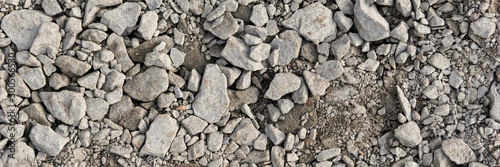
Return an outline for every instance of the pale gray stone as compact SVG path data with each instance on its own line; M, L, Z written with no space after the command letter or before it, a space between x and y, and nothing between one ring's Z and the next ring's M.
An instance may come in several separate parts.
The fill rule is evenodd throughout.
M350 44L351 42L349 38L346 34L344 34L338 39L333 42L332 41L331 48L332 52L334 56L336 56L337 59L340 60L349 52L350 48Z
M2 164L6 167L30 166L39 166L37 165L37 161L35 158L35 153L33 149L25 143L20 141L15 142L17 143L12 143L14 147L11 149L5 149L5 151L2 155ZM2 140L2 144L6 146L8 139L6 138Z
M326 79L317 74L313 73L309 71L304 71L303 74L304 79L307 84L308 87L310 92L311 92L312 96L322 96L326 94L326 90L330 85L329 80Z
M97 84L100 74L100 72L99 71L95 71L81 77L77 79L77 83L81 86L91 90L93 90L97 89Z
M219 151L221 149L223 142L223 134L221 132L217 131L216 132L210 133L207 138L207 146L208 150L215 152Z
M278 100L283 96L287 94L295 91L299 89L301 84L301 78L292 73L277 73L271 82L269 88L266 92L264 96L266 98L268 98L274 100Z
M337 24L338 27L340 31L345 32L349 31L352 26L353 26L353 22L352 19L344 15L344 12L340 11L336 11L334 15L334 19Z
M414 121L410 121L410 122L401 125L397 128L394 131L394 136L399 140L402 145L409 147L414 147L421 143L422 141L422 137L420 134L420 130L418 126Z
M462 78L456 70L453 70L450 75L449 77L449 81L448 81L450 85L451 86L456 89L459 89L460 85L463 83L463 79Z
M265 25L268 21L268 17L266 8L264 4L256 4L258 5L254 5L252 9L253 9L251 14L250 19L254 25L261 27Z
M438 53L434 53L427 61L430 64L437 68L441 70L444 70L450 66L451 64L450 60L442 55L443 54Z
M264 151L265 151L268 141L267 136L263 133L261 133L258 138L254 141L253 148L257 150Z
M271 43L270 43L273 50L269 58L270 59L269 61L272 66L274 64L279 65L286 65L290 64L291 61L299 56L300 48L302 43L302 39L296 31L292 30L287 30L283 32L280 35L275 37ZM276 50L279 54L277 61L271 58L275 58L273 55Z
M151 101L155 99L159 95L167 90L169 85L168 78L168 73L163 69L155 67L150 67L145 71L136 75L130 80L126 82L123 88L124 92L128 94L131 97L137 100L142 101Z
M441 143L442 149L442 150L446 156L447 155L450 159L450 160L454 162L458 165L466 164L470 162L473 162L477 160L477 158L474 152L473 151L462 139L458 138L453 138L451 139L445 140Z
M37 68L30 68L26 66L24 66L18 69L18 73L27 85L33 90L37 90L43 88L46 84L46 78L42 70L43 69L39 67Z
M176 68L180 67L184 62L186 55L187 54L181 51L176 48L172 48L170 51L170 58L172 62L172 66Z
M412 11L412 4L410 0L396 0L396 4L395 5L397 10L405 17L410 17L410 15Z
M222 17L223 17L223 21L221 23L214 27L212 27L212 24L208 22L206 22L203 24L203 28L208 31L209 31L214 35L219 38L225 40L229 38L238 31L239 26L236 20L231 14L230 12L226 12Z
M167 114L159 114L154 120L151 124L149 129L146 134L146 139L144 145L140 151L140 155L149 155L161 157L164 157L168 151L174 138L178 132L179 126L176 120L171 117Z
M191 71L191 74L188 81L187 89L194 92L198 92L199 87L200 85L201 75L197 72L195 68L194 67Z
M242 120L241 120L235 128L230 137L233 140L240 145L250 146L254 144L254 142L258 137L260 133L254 126L250 118L246 118Z
M367 59L366 61L357 66L357 68L365 71L369 71L373 72L377 70L380 64L381 63L377 61L372 59Z
M224 48L221 53L222 57L223 57L229 62L233 65L244 69L250 71L254 71L262 69L263 67L262 63L254 60L249 57L250 51L249 47L244 43L244 41L238 38L234 37L229 37Z
M255 46L252 46L250 49L249 57L256 61L260 62L265 60L269 58L270 51L272 46L266 43L262 43Z
M490 18L483 17L475 21L470 24L470 28L474 34L479 36L482 38L488 38L494 33L496 28L496 24L489 19Z
M398 101L399 99L401 110L402 110L404 115L405 115L407 120L410 121L412 120L411 113L411 105L409 101L405 95L402 89L397 85L396 87L397 89Z
M39 93L40 98L46 107L49 113L55 118L69 125L77 125L80 121L85 115L87 107L86 102L84 98L82 93L73 92L65 90L59 92L43 92Z
M271 149L271 162L274 167L284 167L285 165L285 149L279 146L273 146Z
M56 15L62 12L62 10L57 0L43 0L42 5L43 10L44 10L47 15L52 16Z
M335 79L341 76L344 70L339 60L330 60L323 63L319 64L317 68L316 67L316 72L322 77L327 79L330 81Z
M151 53L147 53L145 57L144 65L150 67L150 66L154 66L169 70L171 71L176 69L172 66L172 62L170 58L167 54L160 52L149 52Z
M69 56L58 56L56 60L55 61L54 65L58 67L63 73L71 77L80 76L84 75L86 72L90 70L91 67L92 66L87 63L79 60L73 57Z
M286 137L285 133L284 133L277 128L271 124L267 124L265 128L265 132L268 137L274 144L275 145L280 145L284 141Z
M96 15L98 11L102 8L119 5L119 4L123 3L123 0L108 0L104 1L100 0L89 0L86 4L85 9L85 13L83 23L84 26L86 26L93 22L94 22L97 16Z
M56 55L58 48L59 50L60 43L62 36L59 31L59 27L57 24L50 22L44 22L40 27L37 35L33 42L33 43L29 51L35 55L37 55L46 54L52 57Z
M407 41L409 37L409 33L408 35L409 26L405 23L407 22L401 21L396 27L391 30L391 37L395 38L401 41L402 42L407 42Z
M155 11L148 11L141 16L141 20L139 26L137 30L145 40L150 40L153 36L157 28L157 25L159 17Z
M384 39L390 36L389 30L390 31L389 23L382 17L378 11L376 5L370 5L369 0L356 0L354 8L354 24L358 30L359 34L364 40L369 42L372 41L376 41Z
M86 112L90 119L95 121L96 120L102 120L107 113L108 113L109 105L104 99L98 98L88 98L87 96L86 100L87 108L87 112Z
M497 121L499 121L500 123L500 94L498 93L499 87L500 89L500 84L496 83L492 83L491 87L490 88L488 96L491 102L490 101L490 105L489 116Z
M101 18L101 23L105 25L119 35L126 35L132 32L133 28L135 27L139 17L141 9L141 6L137 3L127 2L122 4L116 8L112 10L105 12Z
M32 45L38 33L38 31L41 25L46 22L51 22L52 18L39 11L33 10L14 10L4 17L2 19L1 28L17 47L18 50L25 50L29 49Z
M282 99L278 100L278 103L277 103L280 110L284 115L288 113L294 106L294 104L291 100L287 99Z
M316 160L320 162L322 162L334 157L340 156L341 154L341 149L339 148L331 148L329 149L323 150L316 156Z
M62 136L57 133L47 126L39 125L38 124L34 126L31 129L29 136L31 142L37 149L46 153L52 156L57 156L59 153L69 141L69 139Z
M205 70L201 84L200 89L194 100L193 105L194 114L199 117L210 123L214 123L220 120L221 117L227 113L227 109L229 105L230 101L227 92L227 80L224 74L220 70L218 66L214 64L208 64L205 68Z
M196 135L204 130L208 125L208 123L202 119L196 116L192 115L181 121L181 124L186 130L190 135Z

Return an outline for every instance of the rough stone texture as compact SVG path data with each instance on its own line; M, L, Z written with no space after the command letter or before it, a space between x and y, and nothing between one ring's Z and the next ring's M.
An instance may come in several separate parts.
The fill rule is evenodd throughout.
M44 11L47 15L52 16L56 15L62 12L62 10L57 1L58 0L43 0L42 5Z
M304 79L307 84L309 90L313 96L322 96L326 94L326 90L330 85L329 81L326 79L317 74L313 73L309 71L304 71L303 74Z
M28 106L20 110L23 111L27 114L29 119L33 120L40 125L49 126L52 124L47 120L46 116L47 114L44 107L39 103L33 103Z
M375 5L370 5L369 0L356 0L354 8L354 23L358 30L360 36L366 41L376 41L384 39L390 36L389 30L390 32L389 24L380 14L377 9Z
M52 18L39 11L31 10L15 10L2 18L1 28L11 40L16 45L18 50L26 50L30 48L38 33L38 31L41 25L46 22L51 22Z
M398 99L400 103L400 106L402 110L404 115L405 115L407 120L409 121L413 120L411 118L411 105L409 101L405 95L402 89L398 86L396 86L398 95Z
M293 29L297 31L304 37L308 40L316 44L320 43L327 37L332 35L336 33L336 25L333 19L333 15L331 10L324 6L320 2L316 2L298 10L287 19L282 22L282 25L287 28Z
M29 51L35 55L37 55L46 54L55 56L55 54L59 48L62 36L59 31L59 27L57 24L50 22L44 22L40 27L38 31L38 33Z
M219 38L225 40L229 38L238 31L238 28L239 26L236 19L232 16L230 12L226 12L222 17L223 17L223 19L221 23L214 27L212 27L212 24L207 22L204 23L203 26L204 29L209 31L214 35Z
M495 23L490 20L489 18L483 17L475 21L470 24L470 28L474 34L481 37L482 38L489 38L495 31L496 27Z
M330 60L323 63L319 64L316 70L316 71L320 76L329 80L330 81L335 79L341 76L343 72L343 68L340 62L341 61L334 60Z
M453 138L453 139L444 140L441 144L442 148L442 151L449 157L451 161L455 162L458 165L460 165L475 161L478 159L470 147L461 139L457 138Z
M233 132L230 137L233 140L240 145L244 145L249 146L253 145L255 140L257 139L260 133L254 126L249 118L247 118L242 120L241 120L235 128Z
M138 31L145 40L150 40L153 36L157 28L158 16L156 12L152 11L149 11L147 12L141 16L141 20L137 31Z
M274 144L275 145L280 145L284 141L286 137L285 133L284 133L277 128L272 125L273 124L267 124L265 128L265 132L268 137Z
M33 149L25 143L20 141L15 142L17 143L11 143L15 145L13 149L5 149L5 151L2 155L2 160L5 160L1 163L6 167L12 167L27 166L25 167L32 166L39 166L37 165L37 161L35 158L35 153ZM1 142L5 141L5 145L7 140L8 139L5 139ZM11 148L13 147L8 147Z
M59 153L63 148L69 141L69 139L62 136L58 134L49 127L47 126L40 125L36 125L31 128L31 130L29 136L30 140L35 147L39 150L44 152L52 156L55 156L59 154Z
M73 92L65 90L59 92L43 92L39 93L40 99L42 100L48 111L53 117L69 125L77 125L80 121L85 115L87 107L86 102L84 98L82 93Z
M331 48L332 52L335 57L336 55L337 60L340 60L349 52L350 48L350 44L351 42L349 38L346 34L344 34L339 38L333 42L332 41Z
M154 67L150 67L145 71L136 75L130 80L125 82L123 89L129 96L137 100L142 101L151 101L155 99L159 95L167 90L169 85L168 79L168 73L164 70L160 68Z
M195 135L203 131L208 125L208 123L202 119L196 116L192 115L181 121L181 124L186 130L190 135Z
M271 160L272 166L277 167L284 167L285 165L285 149L279 146L273 146L271 149Z
M427 61L427 62L437 68L437 69L444 70L450 66L451 64L450 60L439 53L434 53Z
M227 91L227 80L224 74L220 70L218 66L214 64L210 64L206 66L203 76L201 84L200 89L194 100L193 105L194 114L199 117L203 119L209 123L214 123L220 120L220 119L227 111L230 101Z
M147 114L147 110L141 107L134 107L134 105L132 102L131 98L129 96L123 95L121 101L120 101L110 106L109 111L109 116L108 114L109 119L118 124L130 130L134 130L138 129L138 125L141 119Z
M254 24L255 25L261 27L265 25L268 21L268 17L265 5L263 4L258 4L254 6L253 7L252 13L250 19Z
M104 117L108 112L109 106L107 102L103 99L99 98L86 98L87 108L87 114L90 118L92 120L102 120Z
M126 72L127 71L134 66L134 64L131 59L131 57L134 58L132 53L136 53L134 52L130 53L130 58L127 52L127 51L123 37L117 35L117 34L114 33L110 35L109 36L106 42L106 43L108 47L114 54L118 64L122 65L122 71ZM139 46L140 47L135 47L137 48L141 47Z
M276 74L264 96L266 98L268 98L274 100L278 100L283 96L287 94L295 91L299 89L301 84L301 78L292 73L279 73L277 74Z
M167 114L159 114L151 124L149 129L146 134L146 140L144 145L140 151L141 155L150 155L162 157L167 153L173 140L177 133L179 126L176 120L171 117Z
M316 160L320 162L325 161L331 158L336 157L341 155L341 149L339 148L329 148L331 149L327 149L322 151L317 155Z
M85 10L85 14L83 22L83 25L86 26L93 22L96 18L97 17L96 15L97 13L101 8L113 6L124 3L123 2L123 0L105 0L107 1L99 0L90 0L86 3Z
M399 127L394 130L394 136L399 140L402 145L409 147L413 147L417 146L421 141L422 143L422 137L420 134L420 130L418 126L415 122L411 121L407 123L399 126Z
M54 65L58 67L63 73L71 77L80 76L84 75L86 72L90 70L91 67L92 66L87 63L79 60L73 57L67 56L58 56L56 60L55 61Z
M292 30L287 30L283 32L280 35L275 37L271 43L270 42L272 49L270 50L275 50L279 49L278 53L279 53L278 59L277 60L276 65L288 65L292 60L293 59L298 57L300 51L300 47L302 43L302 39L296 31ZM273 57L271 56L268 58L270 59ZM273 55L272 52L271 55Z
M122 4L116 8L112 10L105 12L101 18L101 23L107 26L117 34L120 35L125 35L131 33L137 22L140 14L141 8L140 4L135 3L127 2Z
M489 116L499 122L500 122L500 95L498 92L498 91L500 88L500 84L496 83L493 83L490 88L488 96L490 99L490 107Z
M250 48L245 44L243 40L235 37L229 37L224 48L221 53L222 57L223 57L228 61L235 66L242 68L249 71L254 71L262 69L263 67L262 63L258 61L256 61L249 57L250 52Z
M33 90L37 90L44 87L46 84L46 78L42 70L42 68L30 68L28 67L24 66L18 69L18 71L19 75L23 78L24 82Z

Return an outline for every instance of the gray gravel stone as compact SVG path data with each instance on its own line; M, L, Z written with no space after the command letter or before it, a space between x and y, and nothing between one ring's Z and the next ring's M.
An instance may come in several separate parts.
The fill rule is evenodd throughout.
M141 6L137 3L136 3L127 2L122 4L116 8L112 10L105 12L101 18L101 23L105 25L119 35L126 35L132 32L133 28L135 27L139 17L141 10Z
M38 31L41 25L46 22L51 22L52 18L39 11L33 10L14 10L4 17L2 19L1 28L11 40L16 45L18 50L26 50L30 48L38 33Z
M451 139L445 140L441 143L442 149L442 150L446 156L447 155L450 159L450 160L454 162L458 165L460 165L475 161L478 159L472 150L462 139L457 138L453 138Z
M277 103L280 110L284 115L288 113L294 106L294 104L291 100L287 99L282 99L278 100L278 103Z
M310 92L311 92L312 96L322 96L326 94L326 90L330 85L329 81L326 79L317 74L313 73L309 71L304 71L303 74L304 79L307 84L308 87Z
M86 98L87 110L87 114L90 118L92 120L102 120L107 113L108 113L109 105L104 99L98 98Z
M239 27L237 20L232 16L230 12L226 12L222 17L223 17L223 21L221 23L214 27L212 27L212 24L207 22L204 23L203 26L204 29L209 31L214 35L219 38L225 40L229 38L238 31L238 27Z
M334 15L334 19L337 24L338 27L340 31L345 32L349 31L352 26L353 26L353 22L352 19L344 15L344 12L340 11L336 11Z
M250 48L249 57L256 61L260 62L265 60L269 58L271 47L272 46L266 43L262 43L255 46L253 46Z
M360 36L366 41L376 41L384 39L390 36L390 30L388 22L381 16L377 9L375 5L370 5L369 0L356 0L354 8L354 23L358 30Z
M82 93L73 92L65 90L59 92L43 92L39 93L40 99L42 100L48 111L53 117L69 125L78 125L81 119L85 116L87 107L86 102L84 98Z
M59 27L57 24L50 22L44 22L40 27L38 31L38 33L31 46L30 51L32 53L35 55L47 54L51 57L55 56L59 48L62 37L62 36L59 31Z
M194 92L198 92L198 90L200 85L201 75L196 71L197 70L193 68L191 71L191 74L188 81L187 89Z
M337 59L340 60L349 52L350 48L350 44L351 42L349 38L346 34L344 34L339 38L333 42L332 41L331 48L332 52L334 56L336 56Z
M151 101L155 99L159 95L167 90L169 85L168 78L168 74L165 70L155 67L150 67L145 71L136 75L130 80L126 82L123 88L124 92L125 92L131 97L137 100L142 101Z
M199 158L200 157L204 156L206 151L207 151L207 147L204 140L201 140L197 142L189 147L188 152L188 157L187 155L188 160L194 160Z
M307 101L309 92L305 81L301 78L301 85L299 89L292 94L292 100L295 102L293 103L301 104L305 104Z
M336 33L336 24L333 19L333 15L331 10L324 6L320 2L316 2L298 10L287 19L282 22L282 24L284 27L293 29L297 31L304 37L308 40L316 44L320 43L327 37L332 35Z
M395 5L397 10L405 17L410 17L410 15L412 11L412 4L410 0L396 0L396 4Z
M145 40L150 40L153 36L157 28L158 18L158 16L156 12L154 11L148 11L141 16L141 20L139 26L137 30Z
M495 32L496 26L489 18L483 17L475 21L470 24L470 28L474 34L479 36L482 38L488 38Z
M409 37L408 32L409 26L405 23L407 22L401 21L396 27L392 29L390 34L391 36L392 37L397 39L403 42L407 42L407 41Z
M294 91L298 90L300 87L301 82L301 78L292 73L280 73L276 74L264 96L266 98L268 98L274 100L278 100L283 96Z
M97 89L97 84L100 74L100 72L98 71L94 71L77 79L77 83L81 86L91 90L93 90Z
M30 68L26 66L24 66L18 69L18 73L24 81L31 89L32 90L37 90L43 88L46 84L46 78L42 70L42 68Z
M205 68L205 70L201 84L200 89L194 100L193 105L194 114L199 117L203 119L209 123L214 123L220 120L221 117L227 113L227 109L229 105L230 101L227 91L227 80L224 74L220 70L218 66L214 64L208 64Z
M284 167L285 165L285 149L279 146L273 146L271 149L271 160L272 166L277 167Z
M91 67L92 66L87 63L79 60L73 57L67 56L58 56L56 60L55 61L54 65L58 67L63 73L71 77L80 76L84 75L86 72L90 70Z
M62 136L57 133L50 128L51 127L40 125L36 125L31 128L31 130L29 136L30 140L35 147L39 150L44 152L52 156L55 156L59 154L59 153L69 141L69 139Z
M249 57L250 52L250 48L244 43L244 41L238 38L234 37L229 37L224 48L221 53L222 57L223 57L229 62L233 65L244 69L250 71L254 71L262 69L263 67L262 63L258 61L256 61Z
M143 108L138 106L134 107L134 105L132 102L131 98L129 96L123 95L121 101L120 101L110 106L108 116L110 120L130 130L136 130L141 119L147 114L147 110Z
M170 51L170 58L172 61L172 66L176 68L180 67L184 62L186 55L187 54L181 51L176 48L172 48Z
M266 150L266 148L268 141L267 136L263 133L261 133L258 138L254 141L253 148L257 150L264 151Z
M490 103L490 107L489 116L497 121L499 121L500 123L500 94L498 93L499 87L500 89L500 84L496 83L493 83L490 88L488 96L491 102Z
M420 130L418 126L415 122L411 121L409 122L401 125L397 128L394 131L394 136L399 140L402 145L409 147L413 147L417 146L421 141L422 143L422 137L420 134Z
M335 79L339 77L343 72L343 68L340 62L341 61L334 60L330 60L320 64L317 68L316 71L320 76L329 80L330 81Z
M413 120L411 118L411 105L409 101L405 95L402 89L398 86L395 87L397 87L398 99L400 103L400 106L402 110L404 115L405 115L407 120L409 121Z
M223 142L223 134L221 132L217 131L216 132L210 133L207 138L207 146L208 150L215 152L219 151L221 149Z
M15 143L12 143L14 147L11 149L6 149L4 153L2 155L2 160L6 160L1 162L6 167L30 166L37 166L37 161L35 158L35 153L33 149L25 143L19 141ZM5 139L1 142L5 141L5 146L8 139Z
M449 81L448 81L450 85L451 86L456 89L459 89L460 85L463 83L463 79L462 78L456 70L453 70L450 75L449 77Z
M443 54L438 53L434 53L427 61L430 64L437 68L441 70L444 70L450 66L451 64L450 60L442 55Z
M258 138L260 133L254 126L251 120L252 119L247 118L242 120L241 120L235 128L230 137L233 140L240 145L250 146L254 144L254 141Z
M62 12L62 10L57 1L58 0L43 0L42 5L43 10L44 10L47 15L52 16L56 15Z
M380 64L381 63L377 61L372 59L367 59L366 61L357 66L357 68L365 71L369 71L373 72L377 70Z
M274 144L275 145L280 145L284 141L286 137L285 133L284 133L277 128L275 127L271 124L267 124L265 128L265 132L268 137Z
M202 119L196 116L192 115L181 121L181 124L186 130L190 135L196 135L204 130L208 125L208 123Z
M276 65L288 65L292 60L293 59L299 57L300 47L302 43L302 39L296 31L292 30L286 30L274 38L272 42L270 43L273 50L269 58L270 59L269 61L271 65L275 64ZM272 55L276 51L278 51L279 55L277 61L271 58L276 58Z
M341 155L341 149L339 148L329 148L331 149L327 149L322 151L316 156L316 160L320 162L325 161L331 158L336 157Z
M146 134L146 139L143 147L140 152L141 155L151 155L155 156L164 157L168 151L175 136L176 136L179 126L176 120L171 117L167 114L159 114L151 124L149 129Z
M253 8L252 13L250 19L254 25L261 27L265 25L268 21L268 17L266 8L264 4L256 4L258 5L254 5Z

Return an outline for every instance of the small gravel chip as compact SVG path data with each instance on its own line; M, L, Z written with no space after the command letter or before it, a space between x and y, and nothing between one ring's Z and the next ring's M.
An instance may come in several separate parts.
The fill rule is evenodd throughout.
M221 149L223 142L223 134L221 132L217 131L216 132L210 133L207 138L207 146L208 150L215 152L219 151Z
M59 153L69 141L69 139L62 136L57 133L47 126L39 125L38 124L34 126L31 129L29 136L32 143L37 149L46 153L52 156L57 156Z
M411 121L409 122L401 125L397 128L394 131L394 136L399 140L402 145L409 147L413 147L417 146L421 141L422 143L422 137L420 134L420 130L418 126L415 122Z
M141 20L139 26L137 30L145 40L150 40L153 36L157 28L158 18L159 18L156 12L154 11L148 11L141 16Z
M87 63L79 60L73 57L69 56L58 56L56 60L55 61L54 65L58 67L63 73L71 77L80 76L84 75L86 72L90 70L91 67L92 66Z
M181 51L176 48L172 48L170 51L170 58L172 61L172 66L176 68L180 67L184 62L185 56L186 58L186 53L185 53Z

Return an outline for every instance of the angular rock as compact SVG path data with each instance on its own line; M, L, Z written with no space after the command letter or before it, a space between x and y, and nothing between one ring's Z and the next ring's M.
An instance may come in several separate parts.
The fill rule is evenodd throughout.
M186 55L187 54L181 51L176 48L172 48L170 51L170 58L172 61L172 66L176 68L180 67L184 62Z
M333 42L332 41L331 48L332 52L335 57L336 55L337 60L341 60L349 51L351 42L349 38L346 34L344 34L338 39Z
M93 90L97 89L97 84L100 74L100 72L98 71L94 71L77 79L77 82L79 85L91 90Z
M191 74L188 81L187 89L194 92L198 92L198 90L200 85L201 75L196 71L197 70L193 68L191 71Z
M422 137L420 134L420 130L418 126L415 122L411 121L407 123L399 126L399 127L394 130L394 136L399 140L402 145L409 147L413 147L417 146L421 141L422 143Z
M252 123L251 119L247 118L242 120L241 120L236 127L230 137L233 140L240 145L244 145L249 146L253 145L255 140L257 139L260 133L254 126Z
M252 13L250 19L254 24L255 25L261 27L265 25L268 21L268 17L266 8L264 4L256 4L258 5L254 5L253 8Z
M442 55L443 54L438 53L434 53L427 61L430 64L437 68L441 70L444 70L450 66L451 64L450 60Z
M396 0L396 4L395 5L397 10L405 17L410 17L410 15L412 11L412 4L410 0Z
M255 46L252 46L250 50L249 57L258 62L264 61L265 60L269 58L270 51L272 46L266 43L262 43Z
M238 38L234 37L229 37L224 48L221 53L222 57L223 57L228 61L235 66L242 68L249 71L254 71L262 69L263 67L262 63L254 60L249 57L250 51L249 47L244 43L244 41Z
M137 100L142 101L151 101L155 99L159 95L167 90L169 85L168 79L168 74L165 70L155 67L150 67L145 71L136 75L130 80L126 82L123 88L124 92L125 92L131 97Z
M327 37L332 35L336 33L336 25L333 19L333 15L331 10L324 6L320 2L316 2L298 10L287 19L282 22L282 25L287 28L293 29L297 31L304 37L308 40L316 44L320 43Z
M63 73L71 77L80 76L84 75L86 72L90 70L91 67L92 66L87 63L79 60L73 57L67 56L58 56L56 60L55 61L54 65L58 67Z
M494 33L496 28L496 24L489 19L490 18L483 17L475 21L470 24L470 28L474 34L481 37L482 38L488 38ZM2 27L3 29L3 26Z
M327 149L322 151L317 155L316 160L320 162L325 161L331 158L336 157L341 155L341 149L339 148L329 148L331 149Z
M365 71L369 71L373 72L377 70L380 64L381 63L377 61L372 59L367 59L366 61L357 66L357 68Z
M73 47L73 46L76 41L77 36L82 30L82 21L79 19L72 17L70 17L66 23L65 32L66 33L63 40L63 47L62 45L63 50L68 50ZM107 36L107 35L105 32L104 34Z
M134 130L138 129L138 125L141 119L147 114L147 110L141 107L134 107L134 105L132 102L131 98L128 96L124 95L120 101L114 104L109 107L109 112L108 116L110 120L130 130Z
M11 40L16 45L18 50L26 50L30 48L38 33L38 31L41 25L46 22L51 22L52 18L39 11L33 10L14 10L4 17L2 19L1 28Z
M210 150L214 152L216 152L220 150L222 146L223 142L223 134L221 132L217 131L216 132L210 133L207 138L207 146L208 150Z
M238 28L239 26L236 20L231 14L230 12L226 12L222 17L224 17L221 19L223 19L221 23L214 27L212 27L212 24L207 22L204 23L203 26L204 29L211 32L213 35L221 39L225 40L229 38L238 31Z
M304 79L307 84L309 90L313 96L322 96L326 94L326 90L330 85L329 81L326 79L317 74L313 73L309 71L304 71L303 74Z
M467 164L465 163L473 162L477 160L477 158L473 151L462 139L457 138L453 138L451 139L445 140L441 143L442 149L442 150L446 156L447 155L450 159L450 160L454 162L458 165Z
M100 0L90 0L86 3L85 10L85 14L83 22L83 25L86 26L93 22L96 18L96 15L97 13L101 8L113 6L123 3L123 0L108 0L104 1Z
M412 120L411 113L411 105L409 101L405 95L402 89L398 86L396 86L398 95L398 99L400 103L400 106L402 110L404 115L405 115L407 120L410 121Z
M203 76L201 84L200 89L194 100L193 105L194 114L199 117L203 119L209 123L214 123L220 120L220 119L227 111L230 101L227 91L227 80L224 74L220 70L216 64L210 64L205 67L205 72Z
M360 37L369 42L372 41L378 41L386 38L390 36L390 29L389 24L380 14L377 9L375 5L371 5L368 0L356 0L354 8L354 23L358 30Z
M338 27L340 31L345 32L349 31L352 26L353 26L353 22L352 19L344 15L344 12L340 11L336 11L334 15L334 19L337 24Z
M122 65L122 71L125 72L127 71L134 66L134 64L131 59L132 56L133 59L133 52L129 55L131 56L130 58L127 52L127 51L123 37L117 35L117 34L114 33L110 35L109 36L106 42L106 43L108 47L114 54L118 64ZM137 47L138 48L141 46Z
M295 91L299 89L301 84L301 78L292 73L278 73L271 82L269 88L266 92L264 96L266 98L268 98L274 100L278 100L283 96L287 94Z
M20 110L23 111L28 115L28 118L32 120L41 125L48 126L52 125L51 124L47 119L46 116L47 114L44 107L39 103L34 103Z
M44 152L52 156L55 156L59 154L59 153L69 141L69 139L62 136L57 133L50 128L51 127L40 125L36 125L31 128L31 130L29 136L30 140L35 147L39 150Z
M57 24L50 22L44 22L40 27L38 31L38 33L29 51L35 55L37 55L46 54L54 56L59 48L61 39L62 37L59 31L59 27Z
M91 120L102 120L104 117L108 112L109 106L107 102L103 99L99 98L86 98L87 110L87 114Z
M292 60L293 59L299 57L300 47L302 43L302 39L296 31L292 30L287 30L283 32L280 35L275 37L271 43L270 42L273 52L268 59L272 59L274 51L278 51L279 55L277 61L275 61L276 66L277 65L288 65ZM274 63L269 63L272 64Z
M43 10L44 10L47 15L52 16L56 15L62 12L62 10L57 1L58 0L43 0L42 5Z
M160 52L152 52L145 55L144 65L150 67L150 66L154 66L169 70L170 71L174 70L176 69L172 66L172 62L170 58L167 54Z
M284 133L277 128L272 125L273 124L267 124L265 128L265 132L268 137L274 144L275 145L280 145L284 141L286 137L285 133Z
M204 140L201 140L197 142L189 147L188 152L188 157L187 155L188 160L196 160L198 158L203 156L207 150L207 148L206 144Z
M181 121L181 124L186 130L190 135L196 135L204 130L208 125L208 123L202 119L196 116L192 115Z
M149 9L150 10L154 10L160 7L160 6L162 2L162 0L145 0L146 3Z
M271 149L271 160L272 166L277 167L284 167L285 165L285 149L279 146L273 146Z
M101 18L101 23L105 25L119 35L126 35L132 32L133 28L135 27L139 17L141 9L141 6L137 3L136 3L127 2L122 4L116 8L112 10L105 12Z
M460 85L463 83L463 79L462 78L458 73L456 70L453 70L450 75L449 77L449 81L448 81L450 85L451 86L456 89L459 89Z
M37 68L31 68L24 66L18 69L18 71L19 75L23 78L24 82L33 90L37 90L44 87L46 84L46 78L42 70L43 69L39 67Z
M87 107L86 102L84 98L82 93L73 92L65 90L59 92L43 92L39 93L40 98L46 107L49 113L55 118L69 125L77 125L80 121L85 115Z
M491 102L490 103L490 107L489 116L499 122L500 122L500 95L498 92L498 91L500 88L500 84L496 83L492 83L491 87L490 88L488 96Z
M406 23L407 22L401 21L395 28L391 30L391 37L395 38L401 41L402 42L407 42L407 41L409 37L408 33L409 27Z
M323 63L319 64L317 68L316 67L316 72L322 77L327 79L330 81L335 79L341 76L343 72L343 68L340 62L341 61L334 60L330 60Z
M146 140L140 152L141 155L149 155L163 157L168 151L170 147L172 142L176 135L179 128L178 122L167 114L159 114L151 124L149 129L146 134Z
M156 12L154 11L149 11L142 15L141 20L139 26L137 30L145 40L150 40L153 36L157 28L158 18L158 16Z
M5 151L2 155L2 164L6 167L30 166L39 166L37 165L37 161L35 158L35 153L33 149L25 143L20 141L19 141L15 143L12 143L14 147L8 147L12 149L5 149ZM5 141L5 146L7 139L5 139L1 142Z

